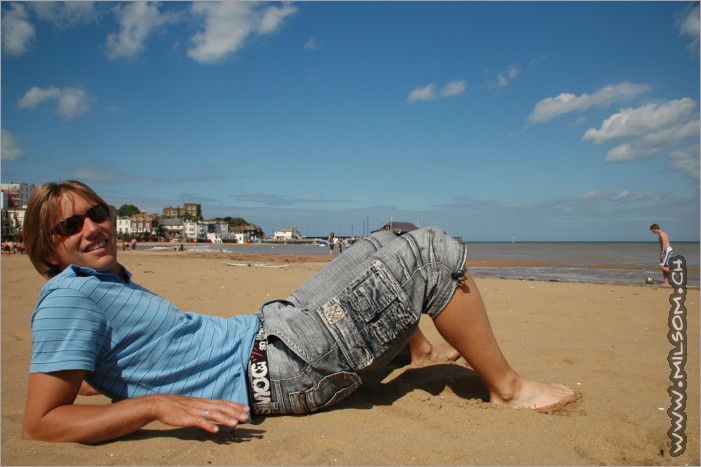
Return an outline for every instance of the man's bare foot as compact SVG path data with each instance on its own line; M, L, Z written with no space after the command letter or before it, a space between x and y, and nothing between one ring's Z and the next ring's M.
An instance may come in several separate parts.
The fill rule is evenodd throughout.
M427 362L454 361L460 358L460 354L453 348L446 349L438 348L432 345L418 348L416 347L411 347L409 348L412 364Z
M451 347L447 349L436 348L425 336L418 327L407 343L407 347L409 351L412 364L424 362L453 361L457 360L460 356L457 350Z
M518 409L527 408L542 412L559 408L578 400L578 394L573 390L567 386L561 384L540 382L541 381L531 380L521 378L517 384L517 388L512 397L503 397L497 394L490 394L490 399L492 403Z

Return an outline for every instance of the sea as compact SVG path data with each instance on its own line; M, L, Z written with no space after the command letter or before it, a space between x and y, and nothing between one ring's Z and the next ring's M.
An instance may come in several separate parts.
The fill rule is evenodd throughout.
M646 278L651 277L656 285L662 283L662 272L658 269L659 259L659 242L527 242L505 243L468 243L468 267L474 277L493 277L525 280L646 285ZM673 242L674 251L672 255L683 255L688 272L686 286L699 287L699 265L700 255L698 242ZM547 265L513 267L480 267L479 259L493 259L543 262Z
M562 282L576 282L610 284L646 285L646 278L651 277L658 286L662 280L662 272L658 269L659 253L659 242L466 242L468 249L468 267L473 277ZM259 244L213 244L185 245L186 250L256 254L282 254L329 255L328 247L311 245ZM688 272L687 286L699 287L699 269L700 255L698 242L673 242L674 255L682 255L685 259ZM541 264L534 266L486 267L479 265L482 259L513 261L520 263L537 262ZM149 249L172 249L172 247L145 247Z

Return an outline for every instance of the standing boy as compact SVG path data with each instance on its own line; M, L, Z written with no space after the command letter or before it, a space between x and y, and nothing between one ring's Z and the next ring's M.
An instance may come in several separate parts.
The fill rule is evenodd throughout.
M669 284L668 277L670 268L669 265L673 250L668 234L660 228L658 224L655 223L650 226L650 229L653 233L658 235L660 246L660 262L659 267L663 274L663 284Z

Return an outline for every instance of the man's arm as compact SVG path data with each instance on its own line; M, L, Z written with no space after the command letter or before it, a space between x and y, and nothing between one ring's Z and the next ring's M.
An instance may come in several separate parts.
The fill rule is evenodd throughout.
M235 402L171 395L152 395L123 400L109 405L73 405L83 382L84 370L70 370L50 373L30 373L22 431L22 438L48 441L94 443L117 438L136 431L147 424L157 420L169 425L179 427L196 426L213 433L219 432L218 424L234 427L248 419L248 408ZM208 420L202 415L208 410Z

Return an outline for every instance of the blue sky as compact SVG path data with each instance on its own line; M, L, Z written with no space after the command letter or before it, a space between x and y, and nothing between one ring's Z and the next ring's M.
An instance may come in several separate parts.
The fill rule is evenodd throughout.
M391 220L438 226L469 241L541 241L656 241L647 228L656 221L677 240L699 240L699 2L305 2L296 3L186 2L2 2L2 181L35 183L72 177L85 181L116 207L129 203L154 214L186 202L201 202L205 217L242 216L267 231L293 224L305 235L359 235Z

